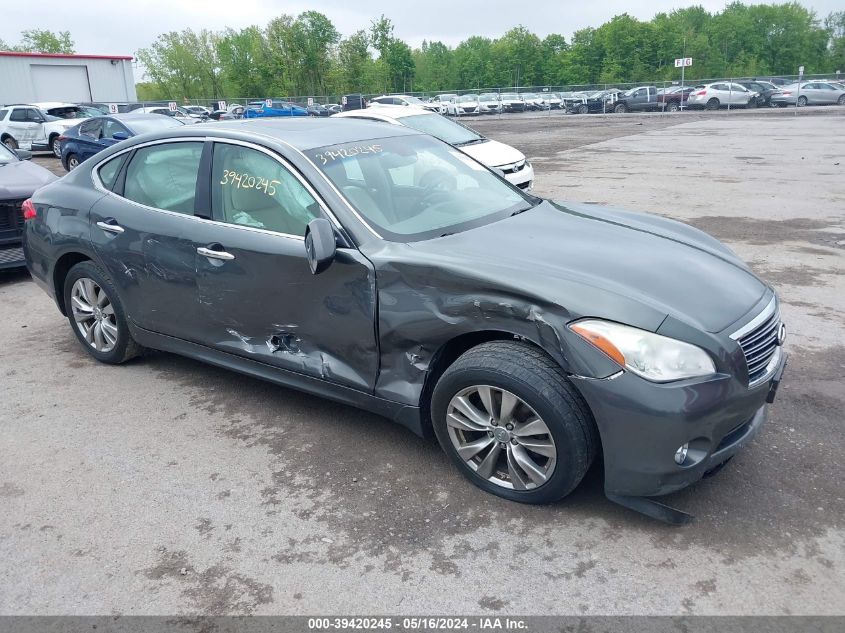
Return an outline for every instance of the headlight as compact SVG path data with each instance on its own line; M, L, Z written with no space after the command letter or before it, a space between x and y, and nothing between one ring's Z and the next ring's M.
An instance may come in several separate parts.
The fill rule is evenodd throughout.
M569 326L571 330L602 351L616 362L633 372L649 380L656 382L666 382L715 373L715 367L709 355L699 347L677 340L625 325L596 319L587 319L573 323Z

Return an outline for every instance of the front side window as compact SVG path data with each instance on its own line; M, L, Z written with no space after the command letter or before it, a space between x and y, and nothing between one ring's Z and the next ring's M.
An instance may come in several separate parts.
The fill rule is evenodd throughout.
M142 147L136 151L127 168L124 197L140 204L159 209L189 214L194 214L195 195L203 144L199 142L175 142Z
M425 134L368 140L316 148L305 153L362 216L384 236L395 241L410 241L430 238L466 229L507 217L515 212L531 208L533 200L492 173L462 152Z
M108 119L103 122L102 138L113 139L115 134L119 133L128 134L126 128L116 121L111 119Z
M237 145L218 143L214 147L212 170L212 211L214 219L231 224L273 231L289 235L304 236L307 223L319 215L319 205L301 182L278 160L258 150Z

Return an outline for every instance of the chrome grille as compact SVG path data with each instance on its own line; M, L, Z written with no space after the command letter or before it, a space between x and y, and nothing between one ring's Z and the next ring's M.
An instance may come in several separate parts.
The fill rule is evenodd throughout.
M776 300L773 298L767 308L750 323L733 335L743 350L748 371L749 386L753 386L763 380L770 369L769 364L778 351L779 343L779 333L781 326L781 319Z

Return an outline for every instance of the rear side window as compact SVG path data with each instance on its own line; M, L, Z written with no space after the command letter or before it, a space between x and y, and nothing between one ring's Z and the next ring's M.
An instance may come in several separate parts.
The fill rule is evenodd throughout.
M137 150L127 168L124 197L140 204L159 209L189 214L194 214L196 188L203 146L203 142L178 142L148 146Z
M102 183L106 189L111 190L113 189L119 173L129 154L130 153L125 153L107 162L99 168L98 175Z
M19 109L14 109L11 114L10 121L23 122L27 121L26 110L21 108Z
M7 109L4 109L0 110L0 120L5 120L8 111Z

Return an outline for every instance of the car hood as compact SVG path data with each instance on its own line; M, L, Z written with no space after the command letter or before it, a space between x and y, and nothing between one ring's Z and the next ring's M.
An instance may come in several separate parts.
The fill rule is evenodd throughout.
M488 139L483 142L460 146L459 149L487 166L496 167L504 165L508 165L525 159L524 154L518 150L508 145L492 140Z
M412 248L425 260L431 257L432 265L479 277L473 283L483 288L506 287L521 296L560 305L574 317L591 316L624 322L655 331L668 315L709 332L720 332L744 315L759 301L769 289L726 247L705 233L681 223L656 216L590 205L544 201L539 206L507 219L437 239L412 243Z
M0 166L0 200L18 199L28 197L36 190L45 185L58 179L56 175L46 169L28 161L19 161Z

